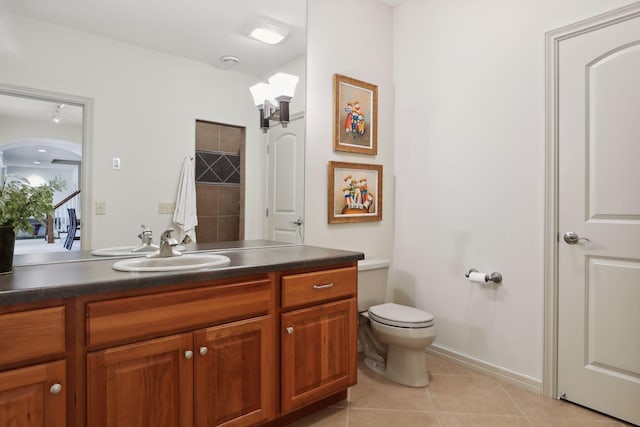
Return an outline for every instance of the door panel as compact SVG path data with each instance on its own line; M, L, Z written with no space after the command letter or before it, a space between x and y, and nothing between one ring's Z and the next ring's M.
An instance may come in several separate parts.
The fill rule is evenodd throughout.
M640 325L640 311L637 306L640 299L640 286L628 286L629 283L640 284L640 262L615 259L589 257L588 262L587 294L588 300L586 325L587 351L586 365L594 369L606 370L611 375L630 376L631 381L640 379L640 335L636 329L626 325Z
M640 18L637 14L608 25L595 26L575 36L561 40L558 45L558 159L558 224L560 235L570 231L583 238L575 242L567 242L560 236L558 245L558 390L566 399L635 423L640 423L640 263L640 122Z
M638 186L640 182L640 145L637 140L640 133L640 121L638 117L640 106L640 85L635 83L638 78L637 72L640 68L640 42L621 46L610 51L587 65L586 72L588 132L586 140L589 148L589 163L587 173L589 183L587 195L590 209L589 219L597 219L640 220L640 198Z
M192 335L188 333L108 349L87 354L87 412L89 416L88 423L89 427L137 427L142 426L191 427L193 423L193 367L192 354L186 357L185 352L193 349Z
M196 332L195 339L197 349L195 378L196 384L196 426L201 427L214 426L236 426L257 425L273 418L275 414L274 391L275 382L273 364L273 324L271 315L258 318L246 320L223 325Z
M356 306L355 297L344 300L305 308L282 314L282 325L283 329L282 340L282 411L288 412L320 399L356 383L357 368L356 329Z
M303 230L302 225L304 201L304 141L305 121L302 117L289 123L287 128L274 127L269 130L269 156L267 238L273 240L292 243L301 243L303 239Z
M23 427L64 427L66 423L66 397L67 393L66 372L66 365L64 361L57 361L4 372L0 373L0 426ZM51 391L51 387L56 383L62 386L62 390L56 393Z

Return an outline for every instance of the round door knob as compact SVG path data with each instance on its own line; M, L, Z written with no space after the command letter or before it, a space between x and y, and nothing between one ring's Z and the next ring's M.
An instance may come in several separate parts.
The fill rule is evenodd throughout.
M184 355L185 359L192 359L193 355L193 351L189 350L187 351L185 351Z
M58 383L54 383L50 388L50 393L55 395L61 392L62 390L62 385Z
M590 240L590 239L583 237L579 237L577 233L573 232L566 232L563 236L564 241L568 244L577 244L579 240L591 241Z
M286 330L288 334L292 334L294 332L294 328L290 326L286 328Z
M204 356L205 355L208 353L208 348L205 346L199 348L199 353Z

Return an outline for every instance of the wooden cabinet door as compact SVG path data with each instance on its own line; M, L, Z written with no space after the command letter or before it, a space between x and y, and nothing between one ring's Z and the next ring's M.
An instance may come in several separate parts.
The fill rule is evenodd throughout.
M344 300L314 306L282 314L282 357L282 411L288 412L342 390L356 383L357 375L357 346L356 342L357 324L357 309L355 297Z
M230 323L195 332L196 354L195 372L196 392L196 427L220 426L244 426L261 424L275 416L275 393L274 362L275 352L273 340L273 320L271 315Z
M0 373L0 426L23 427L64 427L66 423L66 368L65 361L57 361Z
M191 332L108 349L87 354L87 410L89 427L138 427L142 426L193 427L193 337Z

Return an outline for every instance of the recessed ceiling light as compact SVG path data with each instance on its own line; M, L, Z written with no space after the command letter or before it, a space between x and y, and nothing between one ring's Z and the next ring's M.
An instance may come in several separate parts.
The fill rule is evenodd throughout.
M288 31L278 26L271 24L263 22L251 31L249 35L250 37L265 43L270 44L276 44L282 41L287 35Z
M48 150L41 148L37 150L37 151L41 153L44 153Z
M65 104L59 104L56 109L55 112L54 116L52 120L55 124L59 124L61 120L60 121L60 117L61 109L67 105Z
M37 161L33 161L33 165L34 164L38 165L41 164L41 162L36 160Z

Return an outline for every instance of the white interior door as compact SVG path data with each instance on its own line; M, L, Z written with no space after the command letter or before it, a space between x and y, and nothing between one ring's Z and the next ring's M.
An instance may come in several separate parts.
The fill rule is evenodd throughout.
M566 399L640 425L640 7L635 15L591 29L573 37L560 41L558 45L558 249L558 392ZM565 238L567 232L575 233Z
M304 198L304 143L305 121L303 116L297 116L284 128L277 126L269 129L269 147L268 160L269 164L267 220L267 238L278 241L293 243L302 243L304 222L303 218Z

